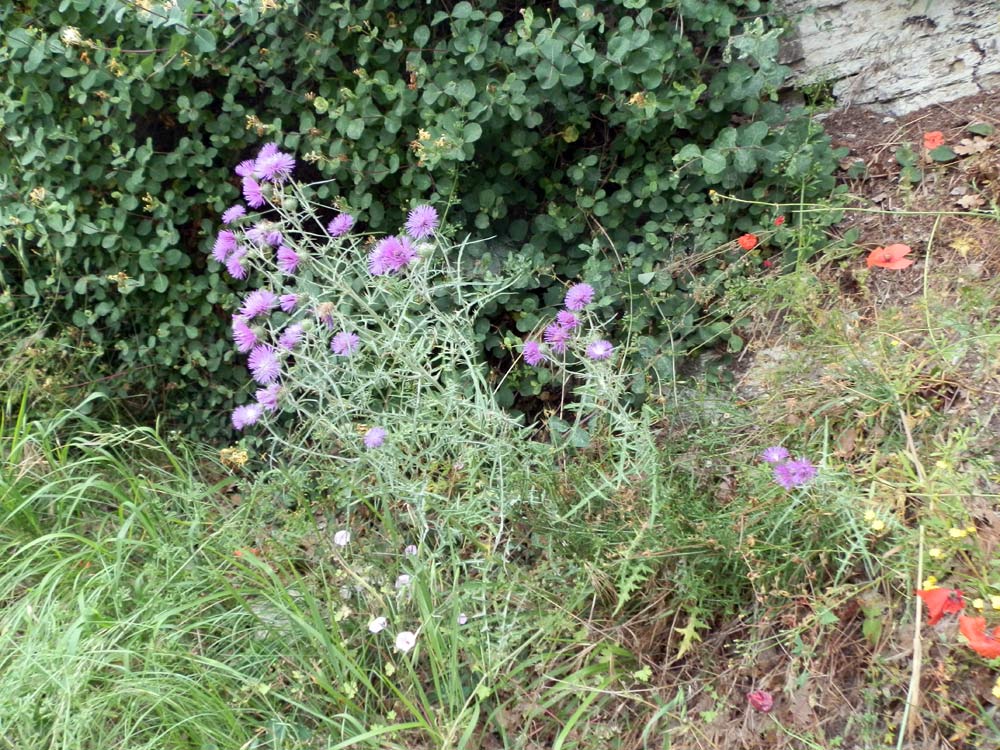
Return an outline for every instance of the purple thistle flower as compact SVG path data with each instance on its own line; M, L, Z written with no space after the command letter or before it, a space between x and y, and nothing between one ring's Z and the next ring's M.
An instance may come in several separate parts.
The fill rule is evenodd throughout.
M548 325L544 331L543 338L549 345L554 352L560 354L566 352L567 343L571 336L571 332L556 323Z
M298 295L293 293L289 293L280 296L280 307L283 312L288 313L295 309L298 302Z
M231 252L236 249L237 245L236 237L234 233L228 230L221 230L218 234L213 247L212 256L218 263L225 264Z
M571 312L565 311L559 311L556 316L556 323L564 328L568 330L572 330L580 325L579 318Z
M293 275L296 271L300 261L299 255L292 249L283 245L277 250L277 264L282 273L289 275Z
M422 205L413 209L409 214L405 225L405 229L408 234L415 239L420 239L432 235L438 224L438 213L431 205Z
M261 187L257 181L251 177L244 177L242 181L242 190L247 204L253 208L262 208L265 204L265 200L262 192Z
M235 173L240 177L250 177L253 173L255 165L255 160L251 159L249 160L245 160L239 163L235 169Z
M233 337L239 352L244 353L251 351L259 342L257 334L248 324L246 319L238 315L234 315L232 325Z
M819 469L806 459L796 459L785 463L790 470L797 485L805 484L817 476Z
M234 428L238 430L242 430L246 427L255 423L259 420L262 415L262 409L261 405L257 403L239 406L232 412L231 421Z
M267 315L272 310L278 306L278 299L276 295L270 291L265 289L259 289L251 292L245 297L240 312L246 319L251 320L260 315Z
M304 327L300 324L296 323L291 325L283 331L278 340L279 347L286 350L292 350L299 344L304 334Z
M538 342L534 341L527 341L523 344L522 353L525 362L530 366L534 367L544 362L546 358Z
M797 459L775 465L773 472L774 479L778 484L786 489L790 489L807 483L817 475L817 469L806 459Z
M369 269L373 275L383 275L400 271L417 258L417 253L407 237L388 236L378 242L369 257Z
M380 447L384 444L387 433L385 429L381 427L371 427L365 434L363 440L364 444L367 449L372 449Z
M278 406L278 400L281 388L280 383L274 383L264 388L256 391L256 398L259 405L268 411L273 412L277 410Z
M594 291L593 287L585 283L581 283L571 286L567 291L565 297L565 305L569 311L580 311L593 301Z
M245 238L254 245L260 247L266 244L266 235L269 230L268 222L260 222L245 230Z
M586 349L586 356L591 359L597 361L608 359L612 354L614 347L608 340L598 340L590 343Z
M265 239L268 244L274 247L277 247L283 244L283 237L280 231L272 230L266 234Z
M242 280L246 279L248 272L243 262L247 253L244 247L238 246L227 259L225 263L228 273L234 278L238 280Z
M369 255L368 260L369 272L375 276L381 276L389 273L389 266L386 258L380 247L376 246Z
M355 221L354 217L347 213L340 213L334 219L330 221L327 227L328 233L333 237L338 237L347 233L353 228Z
M290 177L296 163L294 157L287 153L276 150L265 156L258 156L254 170L254 176L261 180L279 183L283 182Z
M768 448L762 453L761 457L766 463L776 464L784 461L789 458L790 454L788 450L782 446L773 446Z
M239 204L236 204L227 209L222 215L221 219L223 224L230 225L246 215L246 211L245 207Z
M268 385L278 380L281 370L281 363L277 350L266 344L260 344L251 351L248 360L248 366L255 381L262 385Z
M262 146L257 156L257 160L267 159L279 153L280 149L279 145L273 141Z
M358 335L352 332L341 331L334 336L331 342L331 349L337 356L349 356L354 353L358 349L360 342Z

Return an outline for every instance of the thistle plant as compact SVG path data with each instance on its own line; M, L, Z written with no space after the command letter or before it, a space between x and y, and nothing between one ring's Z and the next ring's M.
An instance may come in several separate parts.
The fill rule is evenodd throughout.
M312 199L312 187L292 180L295 159L269 143L256 157L237 166L246 202L226 209L212 255L236 279L253 279L259 286L246 294L232 318L232 334L237 351L246 355L254 399L234 409L231 420L236 430L263 429L294 459L323 454L341 460L393 464L394 470L417 468L435 461L457 462L471 449L518 443L507 438L520 427L498 407L475 338L474 323L482 308L512 284L486 271L473 281L466 255L470 241L451 242L433 205L416 205L399 234L376 238L359 231L353 214L345 207L324 206Z
M597 292L589 283L577 283L568 287L564 297L564 306L543 329L540 336L533 336L524 341L521 349L522 359L527 366L546 371L546 377L556 377L561 384L562 392L558 410L548 421L549 431L557 443L565 442L576 448L587 447L595 431L604 433L609 437L633 437L644 430L641 418L629 404L628 384L634 379L634 373L624 370L621 349L603 337L605 326L594 311Z

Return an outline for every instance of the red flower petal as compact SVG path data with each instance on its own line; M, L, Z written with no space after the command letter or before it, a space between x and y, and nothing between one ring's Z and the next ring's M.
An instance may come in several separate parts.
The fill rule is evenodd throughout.
M924 133L923 138L924 148L927 150L932 150L944 144L944 134L940 131L930 131Z
M902 269L912 265L914 261L903 257L912 252L910 247L903 244L897 243L886 246L885 248L879 247L872 251L867 258L867 266L870 268L874 266L896 270Z
M919 590L915 593L920 596L928 610L928 625L935 625L944 614L951 614L961 612L964 607L964 599L961 591L954 589L940 588L925 590Z
M984 617L971 617L959 615L959 629L961 633L967 640L970 647L983 657L991 659L1000 657L1000 627L994 628L992 633L986 633L986 621Z
M753 234L748 234L741 235L737 240L737 241L741 248L746 251L752 250L758 244L758 238Z

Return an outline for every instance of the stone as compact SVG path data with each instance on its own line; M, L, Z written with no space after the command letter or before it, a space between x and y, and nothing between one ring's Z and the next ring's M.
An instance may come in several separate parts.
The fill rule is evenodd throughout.
M858 105L897 117L929 106L1000 88L1000 14L996 0L777 0L778 11L793 20L793 31L783 42L781 61L793 69L792 86L799 87L820 83L832 83L832 94L838 108Z

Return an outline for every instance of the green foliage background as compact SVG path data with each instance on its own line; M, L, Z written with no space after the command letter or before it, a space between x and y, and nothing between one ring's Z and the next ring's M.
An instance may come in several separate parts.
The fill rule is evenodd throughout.
M496 363L509 355L511 344L543 322L561 300L565 281L583 278L599 289L608 314L634 336L636 357L653 375L670 376L675 356L728 333L725 324L706 325L702 316L740 251L716 252L679 274L671 262L712 250L771 219L762 209L712 203L709 189L765 201L809 199L832 191L834 158L825 138L801 111L789 111L775 101L786 71L776 63L778 35L753 18L769 10L759 0L624 0L618 3L415 2L411 0L352 2L286 1L264 10L258 1L175 0L169 5L111 0L27 0L0 8L0 228L4 242L3 280L10 305L48 305L99 345L115 375L105 385L136 405L166 407L170 417L203 433L220 429L246 374L228 339L233 285L206 262L221 211L241 198L232 167L272 139L298 154L301 178L328 180L316 190L319 199L351 209L371 231L395 231L413 201L456 202L447 221L499 239L481 258L482 268L506 264L522 275L518 290L480 325L484 348ZM537 374L512 379L503 399L540 391Z

